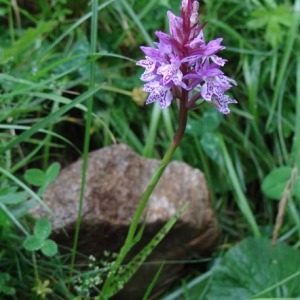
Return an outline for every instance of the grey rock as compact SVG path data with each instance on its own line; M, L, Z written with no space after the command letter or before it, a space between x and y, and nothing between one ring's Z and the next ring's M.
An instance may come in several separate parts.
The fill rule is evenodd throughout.
M153 159L146 159L136 154L126 145L120 144L94 151L89 154L81 227L78 250L86 255L92 255L99 259L103 257L104 250L111 252L118 252L123 243L133 215L141 196L146 188L154 171L159 164L159 160ZM172 216L188 201L189 205L180 217L171 231L149 257L149 262L174 261L184 261L189 259L193 256L199 256L210 252L215 246L218 240L219 231L204 176L199 170L193 168L182 162L173 161L167 168L150 199L145 211L146 227L142 240L135 252L139 251ZM73 238L79 205L82 164L81 159L62 170L55 182L49 186L42 198L56 216L52 220L54 231L53 238L61 245L72 247ZM147 263L140 268L116 299L141 299L160 264L156 263ZM161 293L177 278L181 276L184 269L184 263L180 264L166 264L154 291L154 295ZM44 208L39 207L33 212L37 217L45 214Z

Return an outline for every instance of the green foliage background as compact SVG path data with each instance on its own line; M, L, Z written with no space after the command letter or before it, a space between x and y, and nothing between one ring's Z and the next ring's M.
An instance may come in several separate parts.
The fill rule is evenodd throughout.
M135 61L142 58L141 45L151 45L156 39L154 32L158 30L169 30L165 12L171 10L178 14L180 1L156 0L100 0L98 8L97 36L94 40L97 51L91 53L91 6L85 1L50 0L46 1L18 1L0 0L0 250L0 294L25 299L41 298L62 299L74 296L69 289L70 280L65 260L57 254L50 259L24 251L23 241L31 235L35 221L26 213L38 202L42 202L43 189L56 177L46 173L54 161L66 166L84 153L84 149L92 150L115 143L126 143L142 156L161 158L167 148L176 128L177 118L176 106L162 112L155 106L142 106L145 97L139 77L144 70L135 66ZM231 106L231 114L224 117L207 104L190 113L186 134L173 159L182 160L205 173L212 199L223 234L223 245L235 250L235 243L249 236L255 236L260 243L254 239L247 241L259 255L261 245L266 245L258 237L271 240L279 201L287 194L288 200L284 221L278 239L298 251L300 244L300 194L299 190L300 144L300 39L299 31L300 1L250 0L242 1L232 0L210 1L200 1L200 22L208 22L205 28L205 39L223 37L226 48L221 55L229 61L224 71L239 84L229 92L240 103ZM210 286L214 262L225 254L221 246L211 259L205 273L190 277L172 294L166 295L166 299L182 298L187 299L214 299ZM41 169L39 191L25 175L26 169ZM188 296L187 289L198 286L196 296ZM94 81L91 85L91 65L93 65ZM81 276L81 270L74 269L74 276ZM50 274L52 269L57 271L54 279ZM87 133L86 125L89 121L91 124ZM295 269L285 276L291 276Z

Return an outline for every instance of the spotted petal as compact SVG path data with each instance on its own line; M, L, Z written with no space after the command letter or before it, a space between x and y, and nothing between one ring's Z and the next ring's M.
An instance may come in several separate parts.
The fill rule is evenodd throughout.
M179 68L180 65L179 65L175 63L170 63L172 64L167 64L163 65L158 68L157 73L158 74L163 76L162 83L164 85L166 85L172 81L175 85L179 85L182 80L183 75Z
M169 88L166 88L162 86L161 85L158 81L152 81L154 82L146 83L143 90L150 93L150 94L147 100L146 99L146 104L149 104L153 102L158 101L161 109L168 107L171 103L173 96Z
M145 60L141 60L136 63L136 65L138 65L144 67L146 69L145 72L145 73L149 73L153 71L155 67L156 63L154 60L147 56L144 58L146 58Z

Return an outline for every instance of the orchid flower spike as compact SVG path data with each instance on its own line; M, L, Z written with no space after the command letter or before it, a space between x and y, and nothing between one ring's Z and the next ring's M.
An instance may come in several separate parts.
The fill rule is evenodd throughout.
M221 69L225 64L226 60L217 55L219 51L224 49L225 47L221 45L222 38L218 38L207 43L204 39L203 29L205 25L199 25L199 20L198 13L199 5L198 1L190 0L182 0L180 17L175 15L169 11L167 12L170 35L160 31L155 32L160 42L155 43L155 47L148 47L142 46L141 49L145 54L145 58L137 62L137 65L144 67L145 70L140 79L145 82L143 90L150 93L146 103L147 104L158 101L161 108L165 108L169 106L175 98L185 102L186 109L194 108L197 100L202 99L214 105L221 113L226 114L230 112L228 104L238 102L224 93L236 84L235 80L225 76Z

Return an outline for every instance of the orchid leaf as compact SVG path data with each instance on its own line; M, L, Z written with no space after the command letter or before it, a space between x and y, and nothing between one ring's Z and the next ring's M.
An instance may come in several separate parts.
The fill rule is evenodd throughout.
M294 298L299 299L300 295L300 273L299 269L300 261L300 251L284 244L279 243L273 248L270 240L263 238L248 238L230 249L225 255L221 261L213 270L212 278L210 282L206 299L211 300L253 299L266 298L286 298Z

